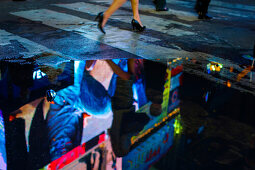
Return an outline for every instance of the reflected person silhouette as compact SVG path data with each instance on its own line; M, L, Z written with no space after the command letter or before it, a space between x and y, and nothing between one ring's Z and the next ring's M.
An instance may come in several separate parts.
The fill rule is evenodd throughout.
M167 67L166 64L153 61L149 60L144 60L144 75L146 84L146 88L145 88L147 99L152 103L150 107L150 115L154 116L158 116L161 114L162 110L161 105L163 101L163 93L165 80L166 72Z
M113 121L112 126L109 132L111 139L112 147L114 152L117 157L122 157L126 155L130 151L131 145L131 137L136 134L143 129L144 125L149 121L149 117L144 113L135 113L135 107L133 104L134 100L133 97L133 93L132 86L139 72L139 64L140 64L139 60L133 59L123 60L117 66L112 60L107 60L107 62L112 69L114 73L118 75L116 83L116 88L115 93L112 99ZM121 65L126 62L128 68L126 72L121 67Z

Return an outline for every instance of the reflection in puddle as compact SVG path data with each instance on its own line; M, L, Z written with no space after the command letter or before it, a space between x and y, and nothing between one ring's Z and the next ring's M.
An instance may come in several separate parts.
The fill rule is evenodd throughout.
M242 86L236 82L241 83L247 78L244 74L239 81L234 82L226 71L228 66L223 63L182 58L177 58L171 61L154 61L139 59L92 60L82 61L65 61L61 63L40 65L35 63L19 63L1 62L0 89L0 115L4 122L0 121L1 133L6 135L0 147L0 161L10 169L61 169L147 169L153 164L155 169L172 169L225 168L232 167L237 164L241 167L253 166L253 145L248 144L254 132L254 97L251 86ZM246 94L235 89L246 89ZM230 83L222 84L219 80L225 81ZM240 72L235 72L237 78ZM200 74L193 74L196 70ZM217 82L211 81L214 77ZM233 75L233 70L228 72ZM245 154L247 149L250 154ZM3 146L6 141L6 148Z

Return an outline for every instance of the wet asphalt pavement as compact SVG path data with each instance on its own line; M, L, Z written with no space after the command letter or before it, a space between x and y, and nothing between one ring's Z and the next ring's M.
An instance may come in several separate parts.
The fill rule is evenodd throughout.
M182 83L179 92L182 128L182 132L173 138L173 145L161 160L150 168L153 169L254 169L254 155L250 154L251 150L255 147L251 138L255 134L254 119L255 108L254 104L255 89L254 55L253 51L255 40L255 1L248 1L235 0L231 1L219 0L212 0L209 9L209 14L213 16L212 20L198 20L194 9L195 0L167 0L168 12L156 12L151 0L140 1L140 8L141 20L147 28L143 33L132 32L130 23L132 16L129 1L115 13L105 27L106 35L102 35L97 28L97 24L94 19L98 12L104 11L109 5L109 0L90 1L76 0L49 0L16 2L8 0L1 0L0 7L0 82L6 78L7 82L15 81L15 72L7 75L2 71L7 69L6 63L32 64L36 71L40 68L47 73L52 84L61 86L57 91L72 84L68 78L72 79L74 75L73 60L85 60L129 58L139 58L153 60L164 63L168 62L170 67L174 68L182 63L183 69ZM10 113L19 107L32 101L45 94L45 90L51 86L48 86L41 91L36 91L35 95L30 98L26 89L20 94L23 99L18 98L5 109L2 104L0 109ZM90 74L101 75L95 79L104 85L108 83L111 75L109 70L99 70L105 68L104 61L97 60L102 64L95 68L99 71ZM102 129L90 125L86 131L82 143L87 140ZM68 79L68 83L55 81L55 74L65 73L62 78ZM34 79L41 77L42 72L33 72ZM104 128L110 128L100 124L100 120L95 119L96 123ZM6 89L7 92L15 90L16 86ZM107 117L107 126L111 123L112 119ZM24 80L29 73L24 70ZM68 72L63 72L63 67L67 68ZM2 98L0 104L6 102ZM57 70L51 72L52 67ZM3 83L1 87L7 87ZM6 90L2 90L4 95Z
M230 69L225 64L212 62L208 60L200 60L176 58L167 62L163 60L150 61L144 60L144 71L139 73L145 75L140 77L144 79L146 86L138 85L142 81L137 81L136 99L137 105L141 109L140 114L128 110L127 114L117 109L112 112L108 110L109 96L115 83L112 71L107 65L105 60L71 61L52 62L45 64L42 59L21 64L16 62L5 61L0 63L1 78L0 85L1 89L0 93L1 97L0 108L5 121L7 164L10 169L34 167L43 167L56 166L56 168L66 165L67 170L78 166L91 151L82 152L80 157L75 159L65 156L66 152L84 145L88 148L97 147L96 138L103 131L111 140L114 154L122 159L122 169L145 169L149 168L161 170L170 169L252 169L254 165L254 139L255 130L254 123L255 119L254 115L255 109L254 81L250 82L250 71L239 80L240 74L237 68ZM179 109L178 114L167 118L164 112L158 112L158 108L146 112L146 107L162 102L162 110L165 100L170 100L167 106L168 112L172 113ZM129 90L122 86L118 87L122 92L118 104L110 107L116 108L126 106L130 101L126 96ZM58 95L52 102L46 101L45 92L49 89L54 89ZM171 76L170 87L166 86L167 82L165 68L171 69ZM129 137L141 131L141 135L135 143L128 147L133 139ZM137 156L138 160L131 167L128 162ZM164 82L167 95L163 95L160 91ZM169 131L165 137L161 135L173 126L175 131ZM142 136L150 126L153 130L147 135ZM69 141L69 145L58 145L65 140ZM147 92L146 88L157 89L153 91ZM153 164L146 164L148 160L152 160ZM73 159L67 165L65 160ZM125 59L115 60L115 62L125 61ZM2 156L6 152L1 148ZM50 146L50 153L45 152ZM49 96L47 91L47 100L51 100ZM68 136L73 136L70 142ZM142 116L145 112L148 116ZM180 122L176 126L176 120ZM143 101L144 95L147 99ZM83 115L78 119L79 114ZM27 152L26 147L30 148Z
M181 109L181 114L183 129L182 133L177 136L173 148L152 168L159 169L177 169L181 170L188 169L197 169L201 170L208 169L254 169L254 155L250 154L254 147L254 138L255 134L254 123L254 96L233 89L229 89L216 83L207 82L205 79L188 74L184 74L184 79L181 97L182 101L180 105ZM208 98L205 97L207 93L209 94Z
M214 58L222 58L230 60L237 64L250 64L251 60L241 57L244 55L253 55L252 53L255 37L255 33L254 2L250 1L245 2L233 1L229 2L221 1L213 1L209 7L209 14L215 18L211 21L203 20L198 20L193 8L195 1L167 1L167 6L171 9L167 12L156 12L151 1L140 1L140 7L141 19L148 29L142 33L132 32L130 23L132 18L131 8L128 2L114 14L107 24L106 30L107 34L103 35L98 31L94 19L98 12L103 11L109 6L110 1L67 1L36 1L35 0L18 2L8 1L1 1L0 30L1 41L0 42L0 59L13 59L28 58L39 55L42 53L52 53L66 59L77 59L75 60L123 57L125 58L134 57L140 57L148 59L158 58L187 57L196 57L200 56Z

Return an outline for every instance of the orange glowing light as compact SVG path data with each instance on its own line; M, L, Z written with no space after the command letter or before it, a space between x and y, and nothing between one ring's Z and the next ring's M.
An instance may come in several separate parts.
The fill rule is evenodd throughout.
M9 119L10 122L14 120L16 117L12 115L11 116L10 114Z
M231 66L229 71L232 72L233 72L234 68L232 67Z
M83 115L83 117L84 119L88 117L92 117L90 115L84 112Z
M154 128L159 126L163 123L174 115L180 112L180 108L176 108L175 110L168 114L168 115L165 120L164 122L163 118L162 121L153 125L155 126L149 129L144 132L143 131L138 134L140 135L136 136L133 136L131 139L131 143L132 145L140 139L142 138L151 132Z
M237 81L239 81L246 75L251 71L252 67L250 66L247 67L241 72L237 75Z
M231 84L229 80L227 82L227 87L229 87L230 89L231 85Z
M90 117L92 116L84 112L83 115L83 128L85 128L87 126L88 122L88 118L92 118Z

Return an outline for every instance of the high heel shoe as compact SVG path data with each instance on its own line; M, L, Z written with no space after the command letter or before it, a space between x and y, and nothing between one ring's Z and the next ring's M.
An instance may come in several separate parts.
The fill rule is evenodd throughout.
M103 12L99 12L101 13L98 13L97 18L96 16L95 21L98 21L98 25L97 25L99 29L102 33L106 34L102 26L102 24L104 16Z
M137 20L133 19L132 19L131 23L133 30L133 31L137 31L140 32L144 31L146 27L144 26L142 27Z

